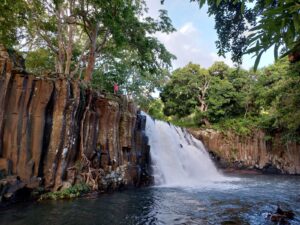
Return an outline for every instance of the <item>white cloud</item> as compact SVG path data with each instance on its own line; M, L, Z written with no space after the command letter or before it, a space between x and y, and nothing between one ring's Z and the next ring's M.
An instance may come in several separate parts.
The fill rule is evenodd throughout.
M159 10L161 9L165 9L165 6L160 3L160 0L146 0L146 4L148 9L148 13L147 14L152 17L154 18L158 18L159 14Z
M183 67L190 62L199 64L204 67L209 67L216 61L223 61L232 67L233 64L230 59L226 59L218 57L217 55L211 47L211 43L207 44L205 40L204 33L207 37L207 30L200 30L196 27L192 21L186 21L182 26L175 28L178 30L170 34L158 33L155 35L166 47L169 51L177 57L177 59L173 61L173 68ZM157 10L165 8L165 6L160 4L160 0L147 0L146 2L149 9L148 15L152 17L157 18L159 14ZM209 40L212 42L215 40Z
M226 61L224 62L231 66L234 64L229 59L225 59L218 57L216 53L209 51L203 42L201 38L201 33L191 22L187 22L175 32L171 34L158 33L156 36L166 47L169 51L177 57L177 59L173 61L173 68L175 69L179 67L182 67L191 62L199 64L204 67L209 67L216 61Z
M226 56L226 58L222 57L221 57L216 53L211 53L210 56L212 58L213 62L218 61L222 61L226 64L231 67L234 67L234 63L232 61L229 56Z
M193 25L191 22L187 22L186 24L179 29L179 32L185 34L192 34L197 32L197 30Z

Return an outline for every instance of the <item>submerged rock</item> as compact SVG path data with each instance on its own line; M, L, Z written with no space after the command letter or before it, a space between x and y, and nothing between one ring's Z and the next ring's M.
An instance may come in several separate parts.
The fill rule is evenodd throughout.
M290 220L294 219L295 214L294 213L292 210L282 210L279 205L275 213L269 213L267 214L267 218L271 221L276 223L280 225L288 225L290 224L289 221Z

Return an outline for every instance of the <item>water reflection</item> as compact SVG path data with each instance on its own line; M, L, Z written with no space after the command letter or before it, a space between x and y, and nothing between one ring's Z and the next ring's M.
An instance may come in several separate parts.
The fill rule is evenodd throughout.
M69 201L53 201L38 203L18 205L8 210L0 212L0 224L25 225L46 224L53 225L68 224L72 225L83 224L91 225L96 224L106 225L155 224L218 224L227 225L231 224L272 225L265 218L265 213L275 211L277 203L288 209L293 209L296 215L294 220L290 221L292 225L299 224L300 208L300 177L268 176L249 176L230 182L224 183L222 189L222 185L218 183L207 187L189 188L178 188L156 187L125 191L118 193L102 195L94 199L80 199Z

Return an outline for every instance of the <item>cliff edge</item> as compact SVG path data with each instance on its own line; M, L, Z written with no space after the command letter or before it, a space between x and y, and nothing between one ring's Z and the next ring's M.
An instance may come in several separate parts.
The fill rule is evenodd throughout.
M77 81L64 78L51 78L47 77L41 78L27 74L24 68L24 60L15 54L10 53L0 44L0 180L0 196L9 193L9 183L22 184L21 187L32 188L42 187L47 190L54 191L69 187L79 182L87 184L91 189L103 191L114 190L124 186L138 186L146 184L151 181L149 174L149 147L147 138L144 131L146 118L140 114L133 103L124 96L106 96L98 92L85 88Z
M259 170L265 173L282 174L300 174L300 145L296 143L288 143L284 144L282 143L280 134L276 134L271 140L267 138L264 132L258 131L247 137L242 137L229 132L225 133L210 129L189 129L190 132L198 139L202 141L215 160L218 165L222 168L245 169L254 169Z

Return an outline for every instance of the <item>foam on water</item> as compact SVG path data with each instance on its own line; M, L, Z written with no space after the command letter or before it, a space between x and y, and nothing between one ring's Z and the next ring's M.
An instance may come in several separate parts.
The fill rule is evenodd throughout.
M151 147L150 151L153 169L155 184L160 186L195 187L206 187L229 179L219 173L209 156L209 155L202 143L202 142L196 139L184 129L162 121L154 120L149 115L143 114L147 116L146 125L146 133L149 139L149 143Z

